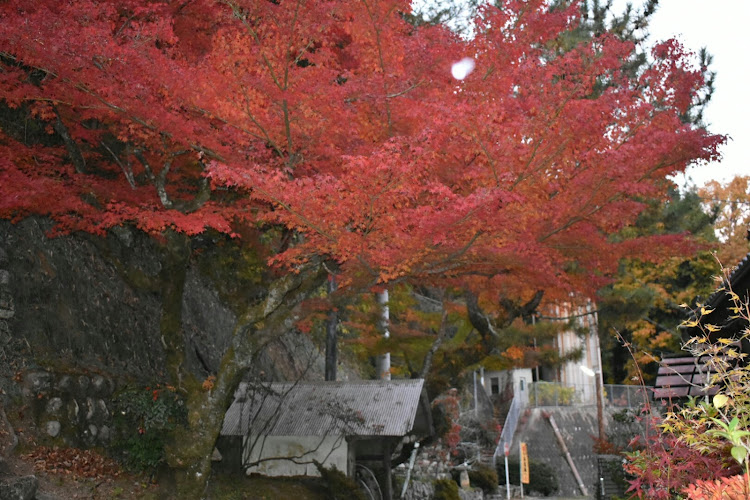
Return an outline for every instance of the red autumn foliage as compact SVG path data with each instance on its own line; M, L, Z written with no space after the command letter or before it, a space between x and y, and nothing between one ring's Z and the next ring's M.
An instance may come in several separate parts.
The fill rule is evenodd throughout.
M438 424L441 428L436 430L440 438L448 449L451 455L458 455L458 445L461 439L460 432L462 427L459 423L460 411L460 405L456 388L449 391L437 397L432 403L433 413L437 411L440 416L440 423Z
M727 456L716 452L704 453L691 446L673 434L661 432L658 426L658 420L654 419L645 439L638 435L628 446L636 451L627 453L627 459L623 467L626 473L632 476L628 493L638 498L661 499L667 500L678 496L685 487L697 481L707 481L733 475L739 472L737 464L728 461Z
M578 23L578 5L551 11L544 0L511 0L485 10L473 40L463 40L439 26L412 26L405 21L406 1L354 2L342 0L295 2L197 0L188 4L151 1L6 1L0 7L2 48L0 86L3 104L38 119L55 137L31 137L8 126L0 137L0 217L15 220L38 213L55 219L58 231L85 231L100 235L113 226L130 223L156 236L169 229L192 235L210 228L237 236L241 226L281 226L303 235L271 256L271 263L290 271L319 256L338 263L341 286L411 279L454 282L521 296L526 290L590 291L605 281L622 255L656 257L679 248L680 237L622 241L610 237L640 214L643 199L665 196L667 175L682 171L689 162L714 159L723 138L679 121L703 82L690 57L676 41L665 42L653 51L654 64L637 76L620 70L635 47L605 34L560 55L549 50L551 41ZM451 78L450 64L469 54L476 58L476 70L461 83Z
M359 290L390 282L411 280L426 285L472 288L486 296L526 297L544 289L546 300L594 291L613 274L622 255L656 258L686 249L682 236L629 239L612 237L638 217L646 200L666 197L669 175L682 171L691 162L713 160L723 139L680 119L704 83L692 57L673 40L656 47L650 67L636 75L621 68L635 53L633 44L604 33L561 53L549 47L581 21L578 2L551 10L547 0L508 0L484 10L472 40L462 39L441 26L409 24L407 0L245 0L170 2L155 0L6 0L0 4L0 218L15 221L38 214L56 221L55 232L83 231L100 237L120 225L131 225L163 241L165 269L177 278L159 282L164 315L178 315L187 259L180 253L186 238L211 229L259 247L273 269L262 269L273 279L265 308L247 316L248 331L258 331L279 300L292 300L283 285L297 272L314 283L324 261L336 272L339 288ZM187 383L191 411L223 410L237 386L238 352L252 351L251 336L235 335L240 348L228 350L211 392ZM176 441L173 451L194 460L198 449L207 468L222 419L195 419L189 432L202 439ZM178 318L160 322L167 355L179 361L185 351ZM476 70L461 82L451 78L450 64L467 56L475 58ZM169 363L173 383L191 376L185 364ZM179 486L192 489L196 476L185 469ZM187 461L176 459L170 465L184 469Z

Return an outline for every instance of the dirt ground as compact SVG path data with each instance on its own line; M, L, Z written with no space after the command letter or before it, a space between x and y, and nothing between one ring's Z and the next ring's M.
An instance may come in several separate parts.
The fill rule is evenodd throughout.
M55 450L37 447L32 434L27 433L23 424L12 427L3 409L0 405L0 479L6 480L12 478L33 475L38 479L37 500L110 499L139 499L158 498L158 487L151 484L144 478L121 471L114 463L95 453L71 449Z
M167 482L159 484L144 474L133 474L120 467L116 462L93 450L83 450L72 448L56 448L37 446L32 431L27 432L24 424L17 422L12 427L0 405L0 481L32 475L39 481L35 500L75 500L79 499L96 500L158 500L175 498L174 487ZM274 500L282 498L293 498L297 500L325 500L327 496L319 481L303 478L278 479L215 474L210 480L207 498L213 500Z
M85 478L76 476L72 471L67 471L62 470L51 473L39 469L34 462L17 456L6 457L8 475L17 477L30 475L34 475L38 479L37 500L100 499L137 499L160 498L157 487L144 482L137 477L128 475L124 475L112 478Z

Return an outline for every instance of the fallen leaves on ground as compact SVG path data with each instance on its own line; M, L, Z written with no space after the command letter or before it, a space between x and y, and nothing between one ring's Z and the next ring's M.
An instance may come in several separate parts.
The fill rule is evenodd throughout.
M39 447L34 449L22 457L33 462L35 470L55 474L71 475L77 478L106 479L117 477L121 474L121 468L115 461L92 450L83 450L75 448Z

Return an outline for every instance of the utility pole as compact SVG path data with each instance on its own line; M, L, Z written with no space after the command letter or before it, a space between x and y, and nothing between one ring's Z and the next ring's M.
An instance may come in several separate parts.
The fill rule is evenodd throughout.
M336 279L334 274L329 274L327 286L328 297L331 302L331 308L328 315L326 326L326 340L325 363L325 381L336 381L337 377L337 348L338 326L338 313L331 299L333 294L336 290L337 286Z
M383 291L376 294L377 301L381 309L380 324L380 328L385 339L389 339L389 310L388 305L389 297L388 290L384 289ZM388 352L382 354L377 357L377 375L380 380L391 380L390 365L390 353Z

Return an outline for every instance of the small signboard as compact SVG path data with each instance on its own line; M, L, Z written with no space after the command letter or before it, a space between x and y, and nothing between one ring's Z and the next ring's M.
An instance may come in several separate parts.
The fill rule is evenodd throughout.
M506 442L504 444L504 453L505 457L508 457L510 452L510 444Z
M521 480L522 484L529 484L530 480L529 463L527 448L526 442L520 442L521 460Z

